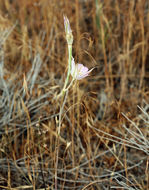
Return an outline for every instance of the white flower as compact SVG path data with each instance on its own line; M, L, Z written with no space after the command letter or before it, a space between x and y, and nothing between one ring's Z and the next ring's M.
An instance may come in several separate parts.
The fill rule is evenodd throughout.
M94 68L93 68L90 70L82 64L75 64L74 58L72 56L71 67L71 74L73 78L73 79L80 80L88 76L89 74Z

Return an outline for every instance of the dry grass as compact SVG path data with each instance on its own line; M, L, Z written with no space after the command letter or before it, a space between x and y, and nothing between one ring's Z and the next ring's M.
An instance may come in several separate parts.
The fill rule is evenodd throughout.
M0 189L61 189L92 190L117 189L144 190L149 188L149 2L145 0L103 0L87 0L54 0L13 0L2 0L0 4L0 138ZM63 14L67 15L70 21L74 36L73 55L77 60L90 68L96 67L90 77L80 81L69 90L65 104L57 97L64 84L67 68L68 51L64 33ZM61 105L65 105L62 114L61 133L59 138L57 131L59 120L59 113Z

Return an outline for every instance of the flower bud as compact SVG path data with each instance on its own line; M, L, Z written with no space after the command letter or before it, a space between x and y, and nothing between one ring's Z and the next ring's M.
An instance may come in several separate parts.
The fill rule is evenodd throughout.
M73 41L73 37L72 32L68 18L65 16L64 17L64 24L66 36L66 38L68 45L72 45Z

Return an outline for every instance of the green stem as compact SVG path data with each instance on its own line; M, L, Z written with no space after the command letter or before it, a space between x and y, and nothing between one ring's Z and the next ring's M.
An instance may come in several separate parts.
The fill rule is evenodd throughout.
M69 80L70 73L71 69L71 65L72 53L72 43L70 46L68 43L68 51L69 55L68 62L68 68L67 75L64 85L63 89L61 93L62 97L62 107L60 108L59 119L58 136L59 134L60 136L60 130L61 122L61 118L63 110L66 100L65 94L66 92L66 96L67 95L69 87L71 86L69 85L67 89L67 87ZM72 83L71 84L72 86Z
M68 64L68 70L67 75L64 86L62 91L63 93L63 95L66 89L66 87L68 83L71 69L71 65L72 53L72 45L69 45L68 43L68 51L69 55Z

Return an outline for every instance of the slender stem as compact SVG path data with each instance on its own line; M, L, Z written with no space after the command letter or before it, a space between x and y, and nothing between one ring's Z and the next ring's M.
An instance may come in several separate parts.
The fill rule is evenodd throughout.
M72 43L70 46L68 43L68 51L69 55L68 62L68 68L67 75L64 85L63 89L61 93L62 97L62 106L60 107L59 118L58 133L57 144L56 148L57 146L56 155L56 163L55 178L55 189L57 190L57 173L58 165L59 159L58 161L59 151L59 140L60 136L61 124L61 120L62 114L66 101L68 93L68 89L69 89L73 82L73 79L72 81L68 87L67 86L69 79L71 67L72 51Z
M68 64L68 70L67 75L64 86L62 92L63 90L63 95L64 93L64 92L68 83L70 74L71 66L72 52L72 43L70 46L68 43L68 51L69 55Z
M69 85L66 89L67 92L72 85L74 81L74 80L73 78Z

